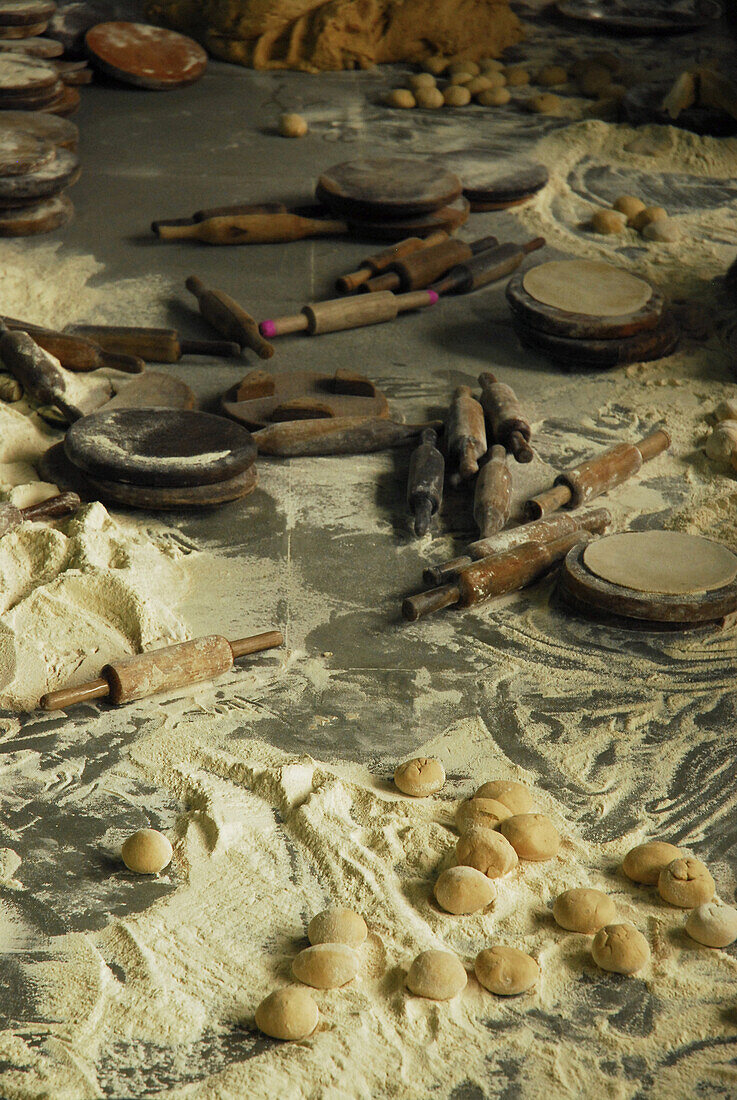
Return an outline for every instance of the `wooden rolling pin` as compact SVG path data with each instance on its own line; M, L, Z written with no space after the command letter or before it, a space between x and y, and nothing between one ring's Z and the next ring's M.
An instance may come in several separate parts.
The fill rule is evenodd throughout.
M121 705L165 691L169 691L191 684L211 679L229 670L236 658L283 645L284 639L279 631L271 631L231 642L219 635L207 636L111 662L103 667L100 678L80 686L55 691L44 695L39 704L45 710L61 710L82 702L109 697L113 705Z
M238 302L223 291L207 288L200 278L192 275L185 280L185 286L197 300L201 315L222 335L238 344L240 348L250 348L262 359L269 359L274 355L274 348L260 333L258 324L254 318L242 308Z
M414 520L414 531L418 537L423 536L428 532L433 516L437 514L441 506L442 500L445 462L442 454L437 447L437 434L433 429L427 428L421 432L419 445L413 452L410 460L407 489L407 507Z
M469 544L467 554L441 564L426 568L423 573L423 579L427 584L436 586L450 582L458 572L470 565L476 560L500 553L527 542L548 543L579 528L600 535L611 523L611 514L607 508L599 508L587 513L561 513L550 518L524 524L501 532L493 537L478 540Z
M122 354L112 354L98 344L80 335L71 335L50 330L16 318L4 317L3 319L11 331L25 331L32 336L37 345L57 358L63 367L74 372L88 372L103 368L114 369L127 373L140 373L146 368L143 360L134 355Z
M531 434L530 422L524 417L516 395L511 387L498 381L491 372L484 372L478 377L482 388L481 403L491 430L490 434L493 441L502 445L512 454L518 462L525 463L532 460L533 452L529 445Z
M310 237L333 235L345 235L349 230L345 222L335 220L306 218L292 213L258 214L212 217L190 225L175 226L158 223L157 235L163 240L195 240L215 245L238 245L291 242Z
M478 472L478 460L486 454L487 443L484 412L482 406L472 395L470 387L464 385L456 388L449 411L446 435L447 452L452 463L456 468L450 478L451 484L456 485L461 481L471 477Z
M521 246L513 243L506 244L484 250L455 266L436 282L432 283L432 287L439 295L467 293L480 288L511 274L521 263L527 254L544 246L546 239L539 237Z
M392 263L423 249L427 249L449 238L449 234L444 230L437 230L426 238L410 237L364 259L357 270L341 277L336 280L336 291L340 294L351 294L374 276L385 270Z
M415 252L410 255L390 264L386 271L370 279L360 289L373 293L386 290L404 292L425 288L458 264L471 259L477 254L493 248L498 242L497 237L489 236L470 243L454 238L448 238L427 249Z
M81 505L81 499L75 492L63 492L36 504L20 508L10 503L0 503L0 539L23 522L59 518L72 514L78 510Z
M408 597L401 606L405 620L413 621L449 606L469 607L522 588L537 580L566 555L573 546L592 537L588 532L577 530L546 544L528 542L500 554L484 558L460 571L451 583Z
M203 355L217 357L240 357L240 345L230 341L212 341L181 338L176 330L167 328L88 325L74 325L69 328L75 334L97 342L106 351L119 353L124 356L136 356L147 362L172 363L179 362L184 355Z
M488 538L502 530L510 516L512 495L512 479L506 460L507 452L503 446L496 444L491 447L489 459L480 469L475 482L473 516L482 538Z
M253 433L253 438L257 445L259 453L290 457L369 453L405 445L412 443L425 428L442 431L442 421L434 421L415 425L398 423L382 418L350 417L288 421L271 424Z
M261 322L259 327L262 335L267 338L298 332L306 332L311 335L340 331L393 320L401 313L433 305L438 301L438 296L432 290L420 290L397 296L388 291L351 298L340 298L307 305L297 314Z
M640 470L643 464L668 449L671 439L666 429L658 429L636 443L623 443L558 475L550 489L526 502L525 513L529 519L539 519L560 508L575 508L587 503L628 479Z
M38 403L56 406L70 423L82 417L83 412L68 400L66 394L66 381L54 362L44 350L39 347L31 335L23 331L11 331L5 323L0 320L0 359L6 368Z
M190 225L217 217L234 215L287 213L288 209L285 204L278 202L266 203L246 203L215 207L207 209L200 209L190 216L181 218L157 220L151 224L152 231L158 236L160 227L185 226Z

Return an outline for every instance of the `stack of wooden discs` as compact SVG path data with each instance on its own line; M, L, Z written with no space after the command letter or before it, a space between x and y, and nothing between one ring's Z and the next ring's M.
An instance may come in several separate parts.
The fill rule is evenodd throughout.
M49 20L56 10L56 4L51 0L3 0L0 4L0 39L7 40L26 39L42 35L47 28Z
M441 229L452 232L467 220L471 205L464 196L461 180L452 171L425 160L387 157L361 159L336 165L319 176L315 197L335 216L346 221L357 236L393 240L399 240L409 236L424 236Z
M76 127L65 119L39 112L9 111L0 113L0 237L16 237L42 234L66 225L73 215L73 206L64 191L78 179L80 170L76 153L78 134Z
M662 358L674 350L678 341L678 329L662 297L649 282L608 263L580 260L546 262L512 277L506 291L516 331L522 343L549 356L569 369L606 369L631 363Z
M469 201L472 212L482 212L503 209L525 203L546 186L549 176L547 168L540 163L521 158L507 158L476 150L447 153L438 159L462 180L464 197Z

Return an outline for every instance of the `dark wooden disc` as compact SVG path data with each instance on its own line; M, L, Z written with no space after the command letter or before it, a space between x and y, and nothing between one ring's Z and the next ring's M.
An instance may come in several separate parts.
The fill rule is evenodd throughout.
M543 164L522 158L500 158L491 153L481 154L476 150L466 153L450 153L441 158L443 164L460 177L464 194L474 207L478 204L491 204L496 208L523 201L540 191L547 184L549 177L548 170Z
M69 224L73 217L74 208L70 200L63 194L27 207L14 210L0 211L0 237L22 237L39 235L50 232Z
M35 137L49 141L54 145L75 152L78 146L79 136L78 128L73 124L65 120L43 112L3 111L0 115L0 134L11 130L29 133Z
M470 205L463 195L451 204L417 217L395 218L387 221L350 218L348 223L351 234L361 238L395 241L410 236L426 236L440 228L452 233L466 222L470 213Z
M0 39L0 52L23 53L44 59L52 59L62 56L65 47L59 42L50 38L32 37L18 39Z
M60 77L53 63L45 59L18 52L5 52L0 54L0 96L4 99L16 96L28 97L54 87Z
M46 109L57 101L64 87L60 77L55 85L26 95L13 94L12 96L5 96L0 93L0 111L10 109L15 110L36 111Z
M520 340L524 345L549 356L562 365L574 369L608 369L633 363L649 361L665 357L674 351L678 343L680 332L672 316L664 315L661 324L656 328L646 330L629 337L599 340L571 339L552 335L533 328L515 319L514 327Z
M506 297L519 323L534 328L540 332L573 339L614 339L631 336L643 331L657 327L662 321L665 305L662 295L654 288L649 300L642 309L616 317L600 317L578 313L571 313L540 302L527 292L523 284L525 272L516 272L506 286Z
M28 37L37 37L43 35L49 25L47 21L22 26L0 25L0 40L18 41Z
M21 176L10 176L0 179L0 207L7 209L32 204L43 198L51 197L58 194L77 180L80 172L79 162L77 156L65 149L57 148L55 157L38 171Z
M447 206L461 195L463 185L456 174L430 160L385 157L359 159L334 166L320 176L316 190L316 197L334 212L350 219L378 221L417 216Z
M53 160L56 154L56 149L54 145L27 132L13 128L5 129L2 125L2 120L0 116L0 176L12 176L21 175L38 170Z
M179 33L147 24L123 22L99 23L88 31L85 37L86 47L93 64L106 74L126 83L153 90L167 90L191 84L202 76L207 66L207 53L197 42Z
M721 16L723 7L715 0L672 0L654 4L651 0L557 0L553 7L557 14L564 19L592 29L620 35L664 35L686 33L707 25Z
M51 104L41 109L44 111L62 118L66 118L76 112L80 105L81 97L76 87L72 87L63 83L58 96Z
M201 412L145 408L125 408L111 411L103 410L76 421L67 433L64 444L67 457L87 475L103 481L120 482L140 486L163 488L213 484L237 476L254 463L257 449L250 432L230 419Z
M259 369L251 372L237 385L228 390L223 397L221 405L223 412L251 430L256 430L272 423L294 420L360 416L385 418L389 416L389 407L385 396L367 380L360 384L336 387L336 376L317 372L301 371L269 374Z
M56 4L51 0L0 0L0 26L21 26L26 27L50 19L56 10Z

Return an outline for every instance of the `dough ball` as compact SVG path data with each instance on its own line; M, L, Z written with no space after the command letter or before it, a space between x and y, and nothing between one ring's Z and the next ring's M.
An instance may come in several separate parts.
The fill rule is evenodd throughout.
M627 224L632 225L633 220L639 213L645 209L645 203L640 199L634 196L627 195L623 195L618 197L612 205L614 210L624 214L627 219Z
M667 218L667 213L664 208L657 206L648 206L639 212L634 218L632 223L634 228L641 231L648 225L658 220Z
M710 459L721 462L730 462L737 449L737 420L722 420L714 427L705 444L705 452Z
M511 94L506 87L498 87L484 90L476 96L477 102L483 106L500 106L505 105L511 101Z
M448 84L450 86L465 86L473 80L476 79L476 75L466 71L462 71L453 74L450 78Z
M291 986L271 993L259 1004L255 1014L255 1022L260 1031L273 1038L284 1040L301 1040L310 1035L317 1025L319 1014L317 1005L307 990L296 986Z
M710 901L695 908L688 916L685 927L688 934L692 939L701 944L713 948L723 948L737 940L737 909L717 901Z
M467 974L461 962L456 955L450 952L431 948L419 954L411 964L406 981L407 987L416 995L436 1000L447 1000L455 996L463 990L467 983Z
M335 906L318 913L309 923L307 933L310 944L337 943L346 944L354 949L360 947L367 937L367 926L362 916L351 909L339 906Z
M472 798L464 801L456 812L455 821L457 828L462 833L475 826L494 829L506 818L511 817L511 811L502 803L493 799L482 799Z
M591 227L595 232L606 235L617 234L623 232L627 224L625 215L613 210L596 210L593 214L591 220Z
M445 72L448 66L448 63L447 59L441 56L436 56L427 59L423 62L422 66L425 71L435 76L438 76Z
M737 400L733 399L726 399L718 403L714 412L714 416L718 422L726 420L737 420Z
M487 90L493 87L494 85L493 81L489 78L484 76L478 76L473 78L464 86L469 92L473 96L477 95L479 92Z
M677 224L666 217L659 219L644 226L642 233L643 238L652 241L660 243L673 243L681 239L681 231Z
M20 400L23 396L23 387L11 374L0 374L0 400L9 403L14 403Z
M395 108L410 109L418 105L413 93L410 89L396 89L389 92L386 97L385 102L387 106Z
M530 989L539 978L540 968L535 959L518 949L502 946L494 946L479 953L475 961L475 973L478 980L487 990L498 995L508 996L517 995Z
M490 878L496 878L507 874L518 864L518 858L514 849L501 833L485 828L473 828L464 834L456 844L456 860L459 865L474 868Z
M669 843L658 841L650 841L632 848L626 855L622 864L622 869L625 875L633 881L644 884L653 885L657 883L661 871L670 863L683 855L680 849Z
M468 105L471 100L471 93L467 87L458 85L450 85L445 90L443 95L444 101L447 106L460 107Z
M555 114L560 110L562 103L561 99L557 95L550 93L543 93L543 94L532 96L526 103L528 109L534 113L549 114Z
M565 84L568 79L568 75L566 71L562 66L551 65L543 68L538 74L537 79L537 83L544 86L555 86Z
M520 782L509 780L498 780L485 783L476 791L475 798L489 798L500 802L508 808L511 814L523 814L529 812L534 804L534 799L528 787Z
M503 62L496 58L483 58L478 61L481 72L488 71L502 71L505 67Z
M394 774L394 783L401 792L414 797L425 797L437 792L443 787L446 777L445 770L442 763L435 758L415 758L399 765Z
M418 107L426 109L438 109L444 105L444 100L442 92L437 88L419 88L416 94L416 103Z
M422 87L436 87L436 76L426 72L423 73L415 74L409 77L408 82L410 89L418 89Z
M305 136L308 132L309 127L307 122L301 115L293 113L285 113L280 116L279 123L279 132L281 136L289 138L297 138Z
M537 813L528 813L511 816L502 821L500 828L502 833L515 849L519 858L534 861L541 861L553 858L557 853L561 843L559 834L553 823L546 815Z
M355 951L345 943L320 943L303 950L293 959L292 972L295 978L307 985L322 989L331 989L343 986L355 978L359 967L359 958Z
M596 96L606 89L611 83L611 74L610 70L603 66L591 63L585 67L585 68L578 79L581 90L585 95L591 97Z
M507 85L512 86L522 86L530 83L530 73L525 69L521 67L512 67L505 70Z
M478 63L470 60L463 60L451 64L448 71L452 75L463 72L469 73L472 77L480 73L481 69Z
M672 905L684 908L693 908L711 900L715 892L715 884L710 872L703 862L693 857L683 857L674 860L660 872L658 880L658 891L663 900Z
M170 864L173 853L172 847L167 837L158 831L148 828L137 831L123 843L121 854L124 863L129 870L142 874L157 874Z
M469 914L484 908L495 900L496 889L488 877L483 873L470 866L455 866L442 872L435 883L434 894L439 905L447 912L457 915Z
M606 925L614 921L616 914L616 908L612 899L602 891L590 888L575 888L564 892L557 897L553 906L553 915L557 924L564 929L585 934L594 934Z
M473 78L476 79L481 79L487 81L487 89L501 88L506 86L507 80L505 76L502 72L489 72L484 74L479 78Z
M607 971L628 975L642 969L648 962L650 955L649 947L646 938L631 924L625 923L607 925L596 934L592 943L592 955L595 962L599 967Z

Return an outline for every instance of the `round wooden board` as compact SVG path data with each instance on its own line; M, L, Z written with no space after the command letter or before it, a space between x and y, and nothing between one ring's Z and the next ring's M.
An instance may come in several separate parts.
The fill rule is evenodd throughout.
M463 185L456 174L430 160L418 160L394 157L356 159L333 166L320 176L316 189L316 197L334 212L349 219L378 221L417 216L449 205L461 195Z
M517 321L513 313L514 328L522 344L548 356L567 368L599 370L663 358L672 353L678 344L680 333L673 319L666 315L659 326L628 337L600 340L570 339L545 333Z
M70 223L74 214L73 203L64 195L60 195L37 204L16 210L0 211L0 237L22 237L40 235L63 227Z
M221 404L223 412L251 430L257 430L269 424L300 419L315 419L358 416L388 418L389 406L385 396L367 381L366 392L348 392L348 388L336 389L335 376L317 372L301 371L269 374L266 387L259 384L264 378L265 372L255 370L224 394ZM372 396L368 392L368 386L375 390ZM263 389L272 389L271 393L264 393Z
M103 410L76 421L68 431L64 441L65 452L70 461L88 475L100 481L159 488L186 487L209 485L235 477L253 464L256 456L256 445L248 431L230 419L201 412L154 408L126 408L110 411Z
M524 201L541 190L548 182L549 176L547 168L540 163L522 158L499 158L490 153L484 156L469 152L448 154L438 159L462 180L463 193L473 206L490 204L494 209Z
M56 103L64 88L63 83L59 77L55 85L27 95L19 95L5 96L0 93L0 110L4 111L10 109L15 110L36 111L45 109Z
M22 130L4 129L0 118L0 176L13 176L26 174L38 170L53 160L56 154L56 149L54 145Z
M69 86L63 84L62 89L56 99L50 104L41 109L45 112L64 118L74 114L78 110L81 101L81 97L76 87Z
M49 20L56 10L56 4L51 0L0 0L0 26L27 26Z
M584 550L583 561L588 570L598 577L610 583L654 595L681 595L706 593L733 583L737 577L737 556L723 544L701 536L670 530L621 531L592 541Z
M126 83L152 90L166 90L188 85L199 79L205 71L208 59L205 50L194 40L176 32L146 24L123 22L100 23L88 31L85 37L87 51L94 65L107 75Z
M664 0L655 4L649 0L558 0L552 6L555 12L566 21L571 21L585 27L617 35L665 35L686 33L707 25L721 16L722 12L721 4L714 0Z
M361 238L397 241L409 236L426 236L440 228L452 233L466 222L470 213L470 205L463 195L451 204L415 218L400 218L383 221L374 221L367 219L348 219L349 230L353 236Z
M37 37L43 35L49 25L47 21L22 26L0 25L0 40L17 41L30 37Z
M15 52L0 53L0 97L4 99L14 97L29 97L54 87L60 78L57 69L50 61L27 54Z
M61 57L64 52L64 46L59 42L50 38L32 37L18 39L0 39L0 52L24 53L36 57L44 59L50 59Z
M32 204L43 198L51 197L58 194L77 180L80 172L79 161L76 155L63 148L57 148L55 157L38 171L21 176L10 176L0 179L0 208L12 208Z
M75 125L65 120L43 112L3 111L0 115L0 134L9 131L18 131L30 134L40 139L49 141L56 146L67 149L73 153L77 150L79 139L79 131Z

